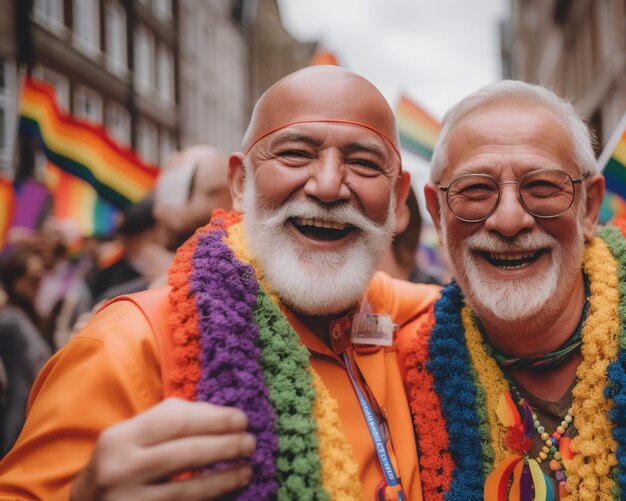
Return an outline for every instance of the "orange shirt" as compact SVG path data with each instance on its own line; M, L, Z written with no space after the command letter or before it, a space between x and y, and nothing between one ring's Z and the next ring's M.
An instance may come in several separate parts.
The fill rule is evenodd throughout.
M86 465L100 431L150 408L168 395L161 367L168 367L168 351L161 348L172 345L167 330L159 329L155 333L141 309L131 300L118 300L100 311L88 326L51 359L41 372L32 390L27 420L16 445L0 464L0 499L23 499L68 500L72 479ZM388 449L409 500L422 500L413 428L394 347L366 352L351 349L351 356L387 422L390 438ZM290 322L312 354L311 363L339 405L339 415L360 470L364 499L372 500L378 486L384 478L370 435L353 388L341 360L292 314L286 312ZM369 288L367 298L374 311L391 314L395 322L402 325L424 313L438 295L438 287L394 281L384 274L377 274ZM166 326L169 307L163 288L158 319L150 318Z

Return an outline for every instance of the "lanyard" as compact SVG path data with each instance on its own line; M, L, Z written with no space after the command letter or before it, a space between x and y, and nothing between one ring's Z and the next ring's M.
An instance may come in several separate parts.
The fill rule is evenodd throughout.
M374 413L368 401L358 385L354 376L349 358L345 350L341 355L345 363L349 377L357 395L364 416L370 433L372 437L379 460L387 482L388 487L393 487L400 486L397 490L398 501L406 501L402 492L399 480L395 472L385 445L379 430Z

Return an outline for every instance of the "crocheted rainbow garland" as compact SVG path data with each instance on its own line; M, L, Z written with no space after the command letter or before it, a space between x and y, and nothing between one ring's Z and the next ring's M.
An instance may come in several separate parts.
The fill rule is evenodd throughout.
M505 431L496 414L497 403L503 392L509 390L508 383L483 340L471 309L465 305L459 286L453 282L444 290L406 352L407 383L416 432L419 436L421 476L426 500L483 499L483 488L487 475L511 453L504 441ZM570 442L574 456L567 468L567 499L621 499L626 493L626 239L617 228L606 227L600 230L597 237L587 246L583 266L591 284L590 310L583 327L582 362L577 372L578 381L573 390L573 409L579 434Z
M199 230L177 253L168 278L172 287L169 299L173 309L170 321L174 336L176 365L171 372L176 395L182 398L241 408L249 417L249 431L256 436L257 448L251 459L253 477L249 485L237 493L236 499L246 500L283 499L362 499L358 468L352 457L350 445L342 431L336 403L309 363L309 353L279 308L276 297L271 295L247 254L239 222L240 214L215 211L209 225Z

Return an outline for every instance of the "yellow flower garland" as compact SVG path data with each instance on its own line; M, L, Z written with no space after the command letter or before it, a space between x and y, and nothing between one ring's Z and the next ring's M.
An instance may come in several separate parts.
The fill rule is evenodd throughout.
M501 423L496 414L496 410L499 398L504 392L509 390L509 386L495 360L485 352L483 337L476 324L472 310L468 305L463 307L461 314L466 336L466 341L471 361L477 372L477 376L480 384L484 388L490 433L490 437L496 464L500 463L506 457L511 454L502 438L505 432L505 428Z
M311 366L310 370L316 394L314 406L314 412L316 420L320 425L317 431L319 443L319 454L322 465L322 483L327 492L333 492L338 500L355 501L364 499L359 478L358 466L352 455L352 449L341 429L342 425L339 418L337 401L332 397L318 374Z
M577 370L578 382L573 390L573 408L578 435L572 439L571 447L575 455L568 466L567 490L571 494L566 497L567 501L578 499L611 499L614 486L610 471L617 463L615 454L617 446L611 434L612 426L607 416L612 403L604 398L603 391L607 382L606 370L610 361L615 359L618 349L619 320L618 315L619 294L617 288L617 264L605 243L598 237L588 244L584 259L583 267L591 282L590 310L582 332L583 341L582 348L583 361Z

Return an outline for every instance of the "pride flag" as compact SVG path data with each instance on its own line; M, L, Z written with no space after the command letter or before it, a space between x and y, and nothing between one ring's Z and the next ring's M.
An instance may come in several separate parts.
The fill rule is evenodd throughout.
M606 191L599 217L601 223L605 223L615 217L626 217L626 112L620 121L616 130L613 135L609 140L604 150L598 160L598 168L602 171L606 181Z
M15 197L13 188L13 184L10 180L4 179L0 179L0 250L4 248L7 242L7 234L13 218L15 203Z
M414 102L405 96L401 96L399 103L396 108L395 113L396 119L398 126L401 146L408 151L413 153L423 158L428 161L431 159L437 137L441 128L440 123Z
M50 203L50 194L46 186L42 183L34 179L24 179L14 183L15 204L13 216L10 224L11 228L20 228L29 231L34 231L39 228L45 216Z
M52 194L52 212L55 217L62 220L70 219L76 222L82 236L88 237L109 235L116 229L121 215L120 211L97 194L94 188L81 179L64 171L53 164L48 162L45 172L45 182Z
M310 66L323 65L330 65L339 66L338 60L334 53L330 51L324 49L318 48L315 52L309 64Z
M103 127L94 125L62 112L57 106L53 87L46 83L26 78L23 87L19 105L20 119L20 130L35 136L49 160L62 169L88 182L100 195L120 209L125 209L144 198L152 189L159 171L155 166L144 163L133 151L123 148L110 139Z

